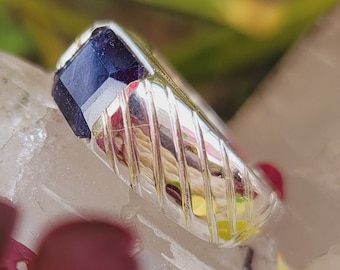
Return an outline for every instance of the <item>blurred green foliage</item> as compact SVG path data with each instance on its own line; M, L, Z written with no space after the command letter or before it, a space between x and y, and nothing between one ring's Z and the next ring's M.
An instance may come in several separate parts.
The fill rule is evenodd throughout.
M72 1L60 0L0 0L0 49L26 58L52 70L59 56L73 40L80 33L95 20L104 19L111 19L141 35L152 47L157 48L184 77L199 90L202 95L217 111L224 119L228 119L253 90L292 43L319 16L336 4L337 0L132 0L128 1L120 0L76 0Z

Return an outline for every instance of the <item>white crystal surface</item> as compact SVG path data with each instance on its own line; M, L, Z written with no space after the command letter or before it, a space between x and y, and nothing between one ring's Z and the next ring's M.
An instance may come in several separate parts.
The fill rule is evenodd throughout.
M327 253L317 258L310 263L308 265L304 270L317 270L321 269L334 270L339 269L340 261L340 244L338 244L333 246L329 249Z
M97 159L79 139L75 137L65 120L55 106L50 94L53 76L23 61L0 52L0 194L15 203L20 211L14 238L35 251L41 235L52 226L60 223L63 219L76 217L86 219L97 217L123 222L139 235L136 245L137 256L143 269L242 269L246 248L224 249L215 247L191 235L165 217L158 208L146 202L137 195ZM253 269L260 269L266 259L258 263L259 267Z
M278 249L283 253L285 258L294 269L303 269L313 260L328 252L330 247L340 243L340 195L340 172L339 168L340 160L340 93L339 89L340 81L339 71L340 63L340 4L332 12L323 18L289 51L280 64L239 111L229 125L233 133L246 151L252 161L270 161L280 169L284 178L286 214L278 225L272 231L272 237L276 239ZM336 255L323 257L324 266L315 262L319 268L311 267L306 269L332 269L326 258L334 257L335 261L339 262L339 251ZM336 269L340 269L338 263Z

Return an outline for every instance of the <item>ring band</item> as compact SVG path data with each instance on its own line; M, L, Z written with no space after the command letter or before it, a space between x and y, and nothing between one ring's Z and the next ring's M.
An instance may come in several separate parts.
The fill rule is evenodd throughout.
M84 139L91 150L118 176L129 185L141 196L159 206L169 218L200 238L220 246L235 246L259 231L277 209L279 202L275 194L237 155L224 135L215 125L216 121L208 120L207 115L211 115L210 111L195 98L178 78L161 65L156 57L137 39L129 35L115 23L106 21L96 23L75 41L61 58L57 66L52 94L57 104L76 136Z

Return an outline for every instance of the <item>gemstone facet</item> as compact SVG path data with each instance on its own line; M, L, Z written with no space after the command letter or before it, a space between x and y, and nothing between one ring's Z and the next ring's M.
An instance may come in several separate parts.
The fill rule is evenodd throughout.
M106 27L100 27L95 30L87 42L82 45L74 57L61 69L56 72L52 94L58 106L74 132L78 137L85 138L90 138L92 125L100 115L100 114L117 95L119 91L123 90L127 84L133 81L144 78L148 75L146 70L120 38L110 29ZM91 113L85 113L91 110ZM95 108L96 112L92 112Z

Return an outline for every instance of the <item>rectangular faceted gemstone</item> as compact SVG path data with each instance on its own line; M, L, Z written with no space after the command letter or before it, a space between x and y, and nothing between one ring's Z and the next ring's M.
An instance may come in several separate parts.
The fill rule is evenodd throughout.
M91 137L90 129L95 117L108 106L108 105L126 85L133 81L147 77L147 71L133 53L111 29L107 27L101 27L94 30L90 38L66 64L64 67L57 71L52 94L57 104L74 132L78 137L87 138ZM95 111L96 115L91 115L91 111ZM105 94L105 98L100 97ZM90 111L85 111L90 107Z
M80 107L89 99L109 76L108 72L98 56L93 50L90 46L86 45L68 65L62 72L59 77L60 81L68 90L71 95Z
M78 137L83 138L91 138L91 132L86 122L80 107L79 106L70 94L64 85L59 81L55 80L52 95L60 110L64 116L73 131Z

